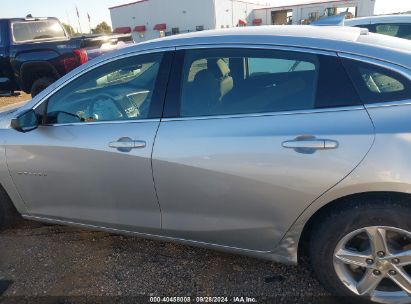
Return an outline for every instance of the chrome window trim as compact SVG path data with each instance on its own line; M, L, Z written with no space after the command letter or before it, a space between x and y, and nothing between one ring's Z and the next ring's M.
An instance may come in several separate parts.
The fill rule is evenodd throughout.
M173 118L165 118L161 119L161 122L181 121L202 120L224 119L237 118L242 118L265 117L290 115L312 114L317 113L337 112L350 111L365 110L365 106L347 106L345 107L323 108L304 110L287 111L271 112L243 114L230 114L226 115L204 116L183 117Z
M128 120L108 121L87 122L68 123L54 124L48 124L40 125L40 127L53 127L72 126L82 126L101 125L120 124L129 123L127 124L134 123L140 123L155 122L159 122L162 120L158 118L154 118L156 119L144 119Z
M167 47L163 48L156 48L148 50L144 50L136 51L136 50L117 56L109 58L105 60L89 66L88 68L83 70L76 74L71 78L61 84L44 97L31 108L35 110L44 102L58 91L64 87L68 84L80 77L94 69L106 64L110 63L114 61L123 59L135 56L154 53L171 51L175 51L175 47Z
M402 106L411 106L411 99L407 99L405 100L388 102L384 102L369 104L365 104L365 107L368 109L385 107Z
M325 55L337 57L337 52L333 51L329 51L320 49L316 49L294 46L289 46L270 44L252 44L230 43L226 43L222 44L220 43L218 44L209 44L187 45L182 45L176 46L176 50L184 50L207 49L228 49L232 48L251 49L275 50L284 51L292 51L296 52L314 54L321 55Z

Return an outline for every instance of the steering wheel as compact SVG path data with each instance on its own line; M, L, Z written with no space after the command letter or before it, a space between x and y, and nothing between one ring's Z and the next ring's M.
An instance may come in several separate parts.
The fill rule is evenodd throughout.
M86 117L86 119L98 121L118 120L120 118L128 118L127 114L123 108L118 101L116 101L113 97L106 93L102 93L91 99L90 103L89 112L88 116L92 117ZM102 109L97 109L99 105ZM101 102L101 105L97 104Z

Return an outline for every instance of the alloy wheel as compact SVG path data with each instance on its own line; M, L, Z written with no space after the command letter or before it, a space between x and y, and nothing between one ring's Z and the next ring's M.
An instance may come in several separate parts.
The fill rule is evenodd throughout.
M411 233L407 231L393 227L381 226L373 226L359 229L350 233L340 240L335 249L333 262L336 273L342 283L354 293L360 296L369 296L372 301L383 303L411 303Z

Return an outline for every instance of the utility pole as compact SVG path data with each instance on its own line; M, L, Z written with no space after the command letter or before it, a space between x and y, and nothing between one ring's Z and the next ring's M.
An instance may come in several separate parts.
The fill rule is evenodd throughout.
M87 13L88 20L90 32L91 35L92 33L91 22L91 18L89 13Z
M76 5L76 10L78 22L79 28L80 33L84 33L82 31L80 20L80 16L79 11L77 6Z

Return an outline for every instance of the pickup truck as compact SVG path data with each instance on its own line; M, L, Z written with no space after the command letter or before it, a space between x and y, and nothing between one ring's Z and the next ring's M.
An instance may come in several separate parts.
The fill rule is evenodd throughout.
M0 19L0 94L6 94L21 90L34 96L58 79L75 68L85 63L90 59L126 45L133 41L131 34L124 34L105 36L93 35L70 38L58 18L31 18Z

